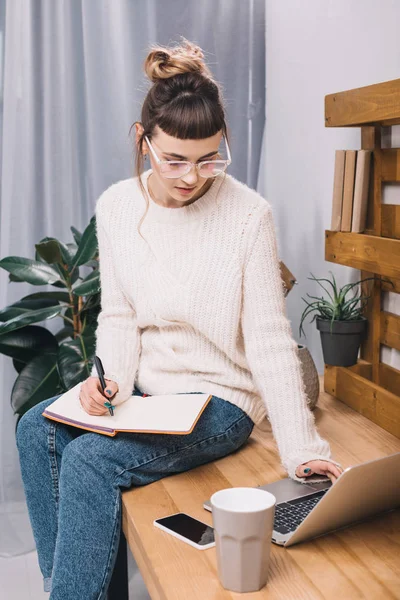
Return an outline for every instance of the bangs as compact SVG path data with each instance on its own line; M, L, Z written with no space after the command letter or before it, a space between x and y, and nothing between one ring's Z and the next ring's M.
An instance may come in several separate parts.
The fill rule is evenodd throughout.
M168 104L165 111L160 112L157 122L159 126L166 134L179 139L202 139L210 137L222 130L225 134L225 121L223 113L218 111L212 110L212 105L206 101L199 95L190 94L186 95L182 94Z

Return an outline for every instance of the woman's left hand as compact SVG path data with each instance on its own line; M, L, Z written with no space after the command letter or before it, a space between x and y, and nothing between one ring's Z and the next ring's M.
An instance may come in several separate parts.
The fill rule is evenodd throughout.
M296 476L301 477L308 477L314 474L317 474L329 477L329 478L333 484L343 471L343 468L338 466L330 461L324 460L311 460L306 463L299 465L296 470ZM311 470L308 472L304 472L307 468Z

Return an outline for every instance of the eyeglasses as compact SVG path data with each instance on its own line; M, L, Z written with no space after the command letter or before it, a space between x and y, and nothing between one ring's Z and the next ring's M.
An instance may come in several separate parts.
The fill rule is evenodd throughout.
M229 164L231 164L231 154L227 139L224 134L224 137L226 145L228 160L208 160L197 163L193 163L189 161L179 161L161 160L157 155L147 136L144 136L152 154L160 169L162 176L166 178L179 178L189 173L193 166L195 166L200 176L206 178L215 177L224 172Z

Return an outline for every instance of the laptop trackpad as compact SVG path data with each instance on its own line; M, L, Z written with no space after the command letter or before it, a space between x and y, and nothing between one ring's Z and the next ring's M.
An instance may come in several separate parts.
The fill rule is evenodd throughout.
M291 478L287 478L268 484L263 485L259 487L273 494L276 498L277 503L286 501L304 496L310 495L316 491L325 489L331 486L331 482L330 481L311 484L304 484L297 482Z

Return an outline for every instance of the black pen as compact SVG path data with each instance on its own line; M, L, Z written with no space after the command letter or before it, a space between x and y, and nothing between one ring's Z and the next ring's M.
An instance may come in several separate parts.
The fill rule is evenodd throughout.
M98 375L102 388L103 392L107 386L104 378L104 374L105 372L101 361L99 357L95 356L94 361L95 365ZM113 407L111 404L111 400L108 401L103 404L108 407L111 416L113 416Z

